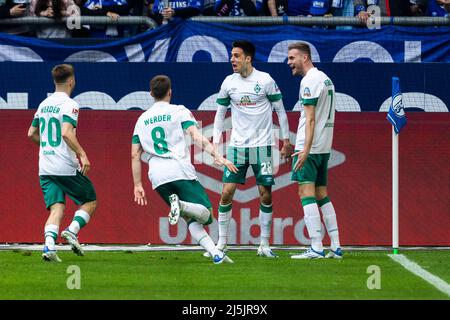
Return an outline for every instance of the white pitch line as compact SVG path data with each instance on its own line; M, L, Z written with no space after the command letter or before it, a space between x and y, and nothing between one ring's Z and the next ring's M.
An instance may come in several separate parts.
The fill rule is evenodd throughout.
M401 254L388 254L389 257L400 264L406 269L417 276L429 283L437 289L445 294L450 297L450 286L447 282L425 270L421 266L414 262L410 260L405 256Z

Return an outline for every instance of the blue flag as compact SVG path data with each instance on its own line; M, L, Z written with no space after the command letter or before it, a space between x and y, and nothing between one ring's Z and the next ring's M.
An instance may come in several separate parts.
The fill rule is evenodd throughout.
M391 123L394 127L396 134L398 134L405 125L406 125L407 121L402 100L402 96L399 79L398 77L392 77L392 100L387 116L387 118Z

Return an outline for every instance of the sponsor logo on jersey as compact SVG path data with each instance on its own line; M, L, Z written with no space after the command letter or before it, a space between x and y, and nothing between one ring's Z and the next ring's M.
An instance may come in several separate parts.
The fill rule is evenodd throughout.
M242 97L239 104L237 105L242 106L255 106L256 104L256 102L252 102L250 97L247 95L246 95Z
M311 93L309 88L307 87L305 87L303 94L304 97L311 97Z

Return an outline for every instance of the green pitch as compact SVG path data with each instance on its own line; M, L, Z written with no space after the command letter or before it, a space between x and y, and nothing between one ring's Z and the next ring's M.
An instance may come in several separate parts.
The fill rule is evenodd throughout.
M16 251L0 251L0 299L123 299L194 300L207 299L232 300L255 299L259 300L340 299L450 299L447 295L405 269L386 255L390 252L374 251L346 252L344 260L330 260L326 259L307 261L290 260L290 255L297 252L282 250L276 252L281 256L277 259L269 259L256 256L256 251L230 251L229 255L236 263L215 265L199 251L129 252L95 252L87 251L85 257L79 257L68 251L58 252L64 263L48 263L41 260L41 253L36 251ZM438 250L434 251L402 251L405 256L448 283L450 282L450 251ZM374 274L368 272L369 266L378 266L380 271L380 289L368 289L368 279ZM68 289L67 283L73 283L74 270L70 266L79 266L79 279L80 289Z

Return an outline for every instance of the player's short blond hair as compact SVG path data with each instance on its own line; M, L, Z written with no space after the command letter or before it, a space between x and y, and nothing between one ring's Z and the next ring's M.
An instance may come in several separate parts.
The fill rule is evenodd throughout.
M288 46L288 50L291 50L295 49L307 55L310 61L311 59L311 51L310 47L307 43L303 42L295 42L297 43L293 43Z

